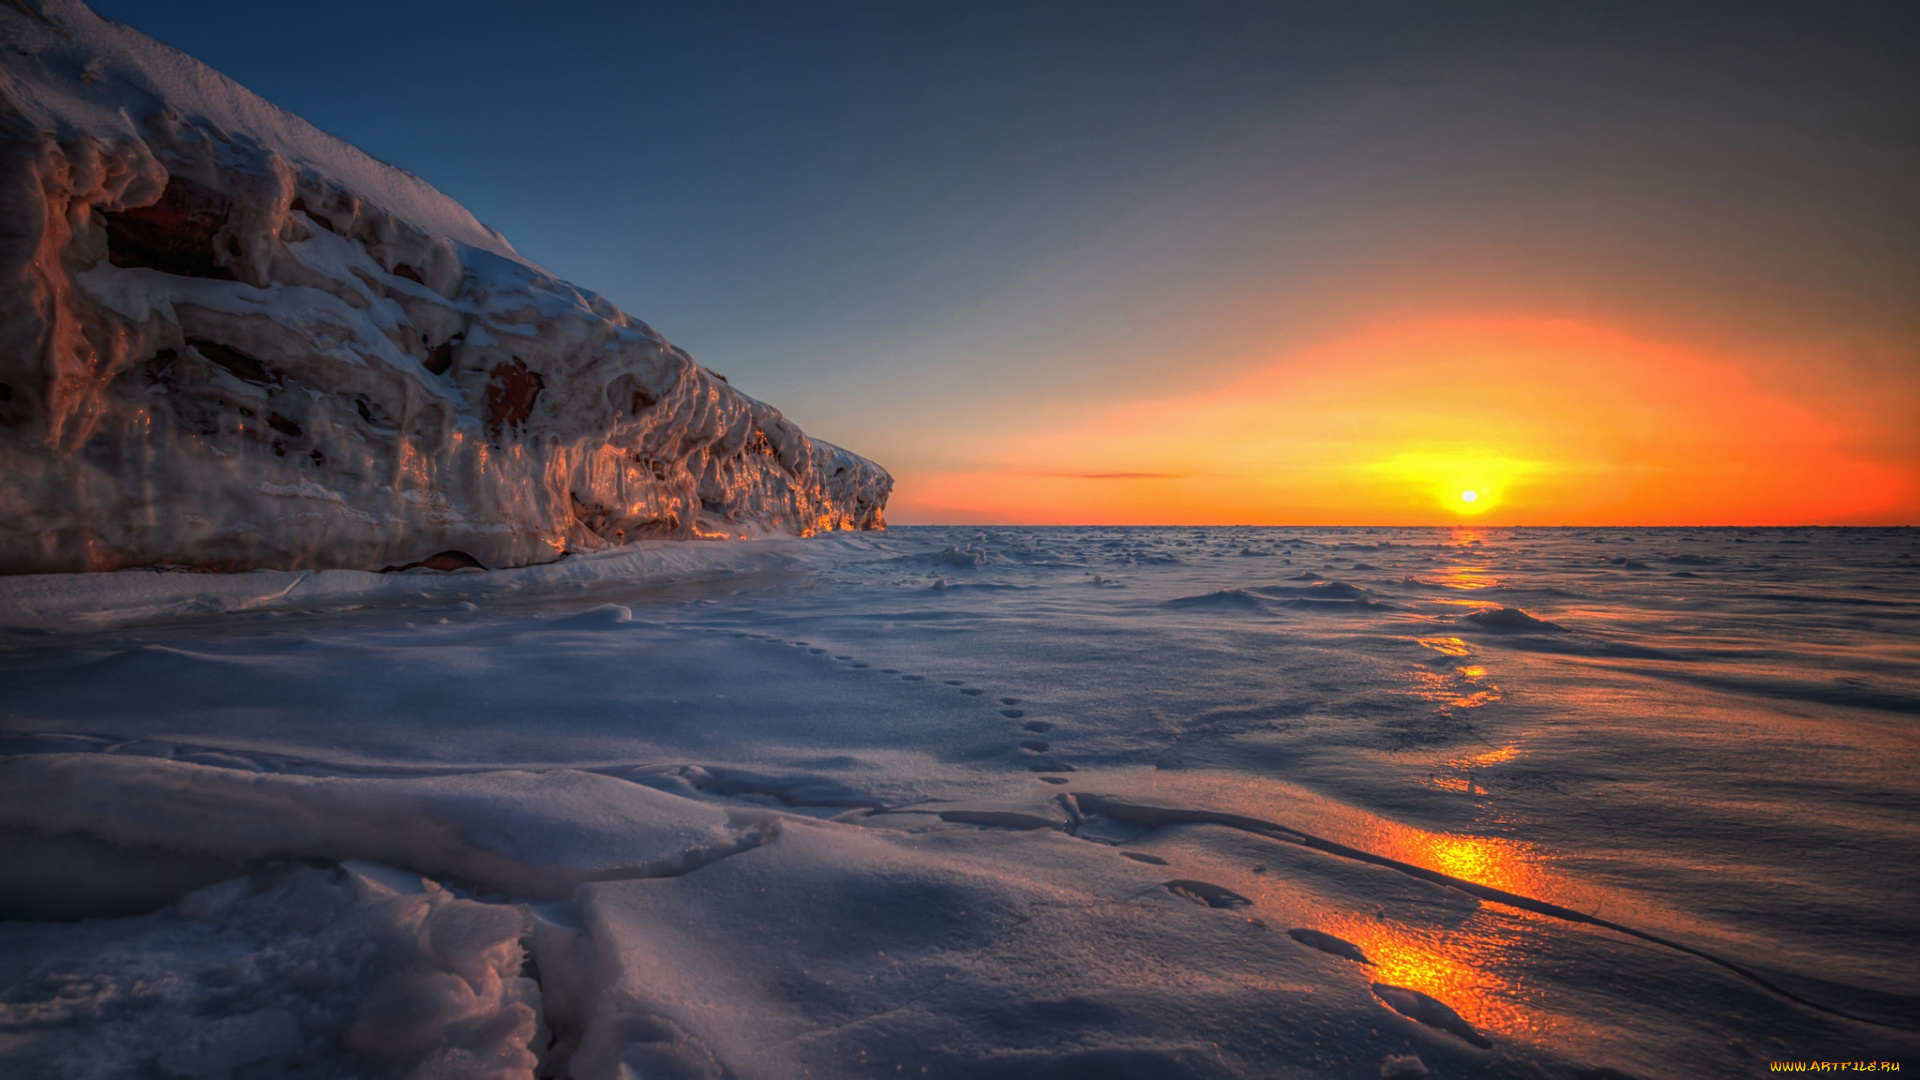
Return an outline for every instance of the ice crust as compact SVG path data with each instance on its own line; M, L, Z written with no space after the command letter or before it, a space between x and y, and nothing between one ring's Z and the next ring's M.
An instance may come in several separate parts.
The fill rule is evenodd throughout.
M693 802L615 778L569 770L532 773L511 770L410 780L291 776L132 755L80 755L16 758L0 762L0 829L51 836L81 836L90 841L133 849L156 848L241 863L280 859L370 859L465 883L485 892L563 900L586 881L680 874L769 840L777 827L770 821ZM137 816L124 813L129 804L145 808Z
M24 923L0 930L0 940L27 969L0 1007L0 1029L10 1033L9 1076L214 1078L279 1076L290 1066L332 1078L397 1076L521 1080L534 1074L544 1048L541 987L523 975L531 913L524 907L477 902L402 872L359 864L342 870L287 864L187 894L163 914L86 926L51 948ZM76 1028L88 1033L83 1041L60 1037Z
M42 1076L574 1076L1309 1077L1742 1075L1772 1059L1913 1056L1916 984L1914 715L1920 688L1896 659L1912 650L1920 552L1906 532L1729 534L992 528L628 547L513 571L43 575L0 580L0 1053L0 1074ZM1593 559L1594 539L1630 547L1634 560Z
M0 573L70 571L171 564L217 569L388 568L444 556L442 565L522 566L644 538L729 537L879 528L892 479L874 463L806 435L774 409L745 395L604 299L554 278L417 176L384 164L262 100L203 64L68 0L24 0L0 7L0 471Z

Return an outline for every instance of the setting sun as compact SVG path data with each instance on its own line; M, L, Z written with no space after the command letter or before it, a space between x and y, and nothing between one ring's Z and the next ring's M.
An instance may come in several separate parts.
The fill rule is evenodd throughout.
M1872 522L1897 519L1915 508L1914 466L1895 437L1865 437L1830 403L1755 378L1748 358L1653 342L1578 321L1480 318L1416 321L1376 327L1329 345L1274 354L1233 381L1185 395L1088 407L996 443L1000 465L958 470L901 470L898 500L907 519L1057 522L1423 525L1471 518L1493 524ZM1464 416L1458 404L1463 388L1493 388Z
M1429 507L1460 515L1479 516L1499 508L1502 494L1524 476L1547 471L1539 464L1498 453L1482 447L1464 447L1451 450L1409 450L1362 468L1368 486L1378 495L1410 509Z
M0 1076L1019 1076L1642 1077L1897 1069L1920 1051L1920 826L1920 138L1920 20L1896 4L1545 4L572 4L537 19L509 2L296 5L180 0L0 0L0 851Z

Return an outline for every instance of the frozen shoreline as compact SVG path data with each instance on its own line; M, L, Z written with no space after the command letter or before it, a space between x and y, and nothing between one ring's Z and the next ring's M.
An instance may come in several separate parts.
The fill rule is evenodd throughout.
M0 575L0 631L75 632L204 615L279 612L306 609L341 610L408 599L460 597L500 597L527 592L590 589L597 585L655 587L791 568L800 562L799 550L790 537L720 542L639 541L624 547L563 558L546 564L500 570L443 572L424 569L386 574L352 570L257 571L235 574L176 572L136 569L100 574Z
M1435 1075L1558 1076L1603 1066L1646 1077L1795 1057L1911 1054L1912 926L1899 901L1916 861L1912 654L1916 545L1900 530L1740 535L1671 531L983 529L624 549L521 571L448 574L122 574L0 580L10 634L0 656L0 837L12 846L0 894L17 916L98 915L89 922L1 922L0 1062L59 1076L303 1066L341 1075L620 1075L874 1075L925 1066L929 1075L1378 1075L1415 1057ZM1502 893L1569 909L1713 954L1768 984L1683 952L1497 899ZM396 1028L361 1015L378 986L424 1005ZM1845 859L1851 849L1887 853L1874 868Z
M407 567L433 559L448 565L517 567L648 539L731 538L880 528L892 479L879 465L808 434L600 296L553 277L423 179L383 163L265 101L199 61L68 0L0 6L0 89L7 117L0 157L0 400L0 573L91 571L174 565L219 570Z

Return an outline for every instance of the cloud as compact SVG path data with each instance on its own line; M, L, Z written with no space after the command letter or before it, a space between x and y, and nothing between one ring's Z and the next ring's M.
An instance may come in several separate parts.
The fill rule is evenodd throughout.
M1088 480L1140 480L1181 479L1191 474L1164 472L1031 472L1022 475L1042 477Z

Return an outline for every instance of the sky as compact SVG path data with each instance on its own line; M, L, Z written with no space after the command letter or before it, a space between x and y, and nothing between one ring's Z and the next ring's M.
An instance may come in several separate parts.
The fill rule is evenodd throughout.
M320 8L237 0L97 0L95 9L201 58L281 106L438 186L559 276L601 293L815 435L877 460L896 476L890 523L1506 525L1920 524L1920 63L1920 7L1909 3L986 3L514 3L491 0L337 0Z

